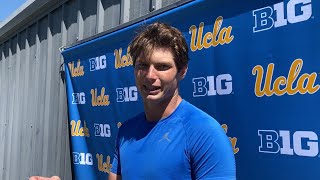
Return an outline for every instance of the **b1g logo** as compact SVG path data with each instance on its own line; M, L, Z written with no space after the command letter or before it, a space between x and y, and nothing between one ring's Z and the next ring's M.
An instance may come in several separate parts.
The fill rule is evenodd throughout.
M260 138L261 143L259 147L259 152L264 153L278 153L286 155L296 155L301 156L314 157L319 154L318 137L316 133L311 131L300 131L292 132L285 130L281 130L277 132L273 130L258 130L258 134Z
M85 104L86 102L85 97L85 93L83 92L79 92L81 93L72 93L72 104Z
M254 21L255 21L255 25L253 28L253 32L258 32L267 30L272 28L272 27L276 28L284 26L288 24L292 24L305 21L311 18L312 14L312 9L311 0L289 0L287 4L283 2L278 3L276 4L272 7L270 6L258 9L253 11Z
M232 83L232 76L229 74L222 74L215 77L216 76L212 76L193 78L192 80L194 87L193 97L206 96L222 95L226 95L231 94L233 90Z
M117 97L117 102L128 102L137 101L138 99L138 93L137 88L136 86L132 86L130 87L118 88L116 89Z
M105 55L101 55L103 56L99 56L94 58L89 59L90 67L90 71L94 71L104 69L107 67L106 58L106 56Z
M110 128L111 129L109 124L94 124L95 134L95 136L102 137L111 137L111 132Z
M76 152L72 152L73 156L73 162L74 164L85 165L93 165L93 161L92 154L88 153L82 153Z

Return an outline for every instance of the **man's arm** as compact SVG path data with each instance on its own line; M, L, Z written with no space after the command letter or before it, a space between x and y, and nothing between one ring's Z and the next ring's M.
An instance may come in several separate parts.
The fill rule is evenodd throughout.
M121 178L122 180L121 175L118 175L114 173L110 172L109 175L109 176L108 180L121 180Z
M33 176L28 179L30 180L59 180L61 179L57 176L53 176L50 178L38 176Z
M204 120L200 123L193 122L192 126L188 129L189 135L189 146L191 161L192 170L193 174L192 175L194 179L208 179L231 180L236 180L236 172L235 159L232 147L229 139L219 124L214 120L209 118Z

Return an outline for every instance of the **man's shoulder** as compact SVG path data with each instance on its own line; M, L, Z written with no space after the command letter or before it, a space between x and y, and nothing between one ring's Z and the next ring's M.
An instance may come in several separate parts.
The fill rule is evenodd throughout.
M145 114L146 113L142 112L140 113L139 113L132 117L122 122L121 128L124 129L122 128L126 128L130 127L129 128L133 126L133 125L138 123L140 120L144 118Z
M208 114L199 108L192 104L187 101L184 100L182 110L183 108L183 113L181 113L181 118L182 118L186 121L197 121L197 122L205 120L213 120L215 119Z
M199 108L192 104L186 101L184 102L183 113L180 114L181 121L188 130L196 130L196 131L200 128L208 128L213 127L220 126L218 122L211 116Z

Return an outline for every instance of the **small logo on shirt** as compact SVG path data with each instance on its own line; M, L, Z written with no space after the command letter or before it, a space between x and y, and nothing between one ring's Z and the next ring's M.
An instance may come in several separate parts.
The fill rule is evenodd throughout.
M169 130L168 132L163 135L163 137L158 141L161 142L163 140L165 140L169 142L171 142L171 141L168 136L169 134Z

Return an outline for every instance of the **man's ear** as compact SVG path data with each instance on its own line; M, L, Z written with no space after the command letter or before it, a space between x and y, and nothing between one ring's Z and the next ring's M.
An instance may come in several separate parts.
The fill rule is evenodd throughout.
M186 76L188 69L188 65L187 65L185 66L181 69L180 68L179 77L180 77L179 80L185 79L183 78Z

